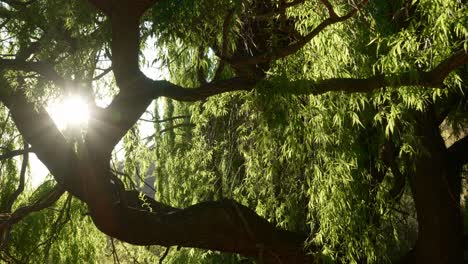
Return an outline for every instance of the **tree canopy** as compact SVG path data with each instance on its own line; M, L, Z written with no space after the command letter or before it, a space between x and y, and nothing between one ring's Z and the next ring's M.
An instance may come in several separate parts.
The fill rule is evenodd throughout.
M464 250L464 213L468 156L468 8L465 0L225 0L88 0L0 0L0 149L0 259L6 262L37 263L123 262L226 263L462 263ZM47 107L54 100L73 95L82 96L90 108L87 125L60 129ZM49 179L37 187L31 185L30 153L34 153L50 172Z

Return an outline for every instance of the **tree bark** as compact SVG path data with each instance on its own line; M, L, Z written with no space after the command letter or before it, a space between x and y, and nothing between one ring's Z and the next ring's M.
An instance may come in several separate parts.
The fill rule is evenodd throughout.
M418 241L406 260L407 263L432 263L436 264L462 263L463 257L463 243L462 220L460 204L460 189L461 185L460 166L455 165L450 159L439 130L435 116L432 110L418 115L416 132L420 140L423 153L416 158L414 178L414 198L417 212L418 226Z
M119 184L119 180L110 172L108 158L99 149L100 145L92 146L94 141L86 142L76 153L60 133L44 109L35 107L33 103L28 102L24 95L19 91L1 99L10 110L18 129L35 151L39 158L49 169L61 186L88 205L91 218L99 229L106 234L132 244L145 245L179 246L194 247L236 253L258 259L263 263L312 263L313 257L305 254L304 243L306 239L305 235L279 229L258 215L252 210L234 201L224 200L217 202L205 202L182 209L173 208L147 197L146 198L150 208L141 201L135 191L124 191Z
M44 109L37 108L19 91L9 94L0 94L0 98L10 110L18 129L61 186L88 205L92 219L98 228L107 234L133 244L194 247L238 253L258 259L262 263L312 263L315 259L305 253L304 244L306 236L278 229L245 206L230 200L202 203L183 209L173 208L148 198L150 210L131 192L123 190L121 183L109 170L109 161L112 149L141 116L154 98L164 96L177 100L194 101L229 91L250 90L261 80L255 78L234 77L230 79L211 82L194 89L187 89L164 80L153 81L142 74L138 66L139 42L139 20L142 13L157 1L144 0L132 1L89 0L110 18L112 30L112 66L120 92L106 109L97 108L84 143L78 152L60 133ZM418 263L459 263L462 255L461 220L459 205L460 182L459 167L453 166L431 113L420 115L417 132L428 155L416 159L415 188L414 192L419 224L419 238L414 251L414 260ZM468 61L468 53L461 49L430 71L419 71L402 73L394 76L377 75L359 79L337 78L319 81L303 80L292 82L287 92L291 94L320 94L328 91L369 92L383 87L413 85L428 87L439 87L450 72ZM226 60L233 65L251 66L289 55L296 51L330 24L344 20L356 12L338 18L333 15L334 11L327 6L332 16L320 25L301 42L272 55L248 58L244 60ZM34 71L63 87L67 82L47 63L0 59L0 69ZM266 87L270 80L263 80ZM244 67L249 70L257 67Z

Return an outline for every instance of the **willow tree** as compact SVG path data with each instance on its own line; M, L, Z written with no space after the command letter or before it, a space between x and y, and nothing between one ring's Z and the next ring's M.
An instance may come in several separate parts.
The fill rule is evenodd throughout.
M409 263L459 263L462 258L462 223L460 209L461 178L462 168L468 161L467 136L463 137L447 148L440 133L439 125L454 116L454 124L463 127L466 110L467 15L465 1L303 1L171 1L131 0L55 1L29 1L3 0L0 7L2 38L0 99L27 145L24 149L10 152L10 156L33 151L47 167L57 183L57 187L37 205L13 210L7 205L1 221L2 237L6 237L11 225L32 211L47 207L64 190L85 203L91 218L98 229L107 235L132 244L191 247L237 253L267 263L310 263L319 259L319 246L304 247L309 234L284 230L269 222L247 206L230 199L201 202L181 209L128 189L109 164L114 148L145 112L155 98L164 97L179 101L217 101L216 95L238 91L253 92L267 98L278 95L299 102L326 94L319 105L334 103L335 95L350 94L368 99L369 108L358 112L381 122L387 142L368 152L368 159L359 164L375 179L369 187L369 195L376 195L375 189L392 177L396 191L393 200L408 180L416 206L419 232L417 242L404 259ZM44 107L49 97L72 92L84 94L92 106L90 122L84 132L69 136L59 131ZM163 65L171 70L170 80L152 80L140 70L144 49L156 49ZM365 127L360 133L363 151L373 146L371 125L352 115L354 123ZM103 89L113 96L105 108L95 105L95 98ZM324 169L335 166L334 160L320 157ZM157 41L154 47L144 46L145 40L152 35ZM103 70L102 58L111 60L111 67ZM111 71L114 78L106 83L101 78ZM8 197L14 201L17 196L15 191ZM350 105L360 101L351 96ZM314 180L320 180L318 166ZM243 145L244 154L248 154L248 145ZM263 110L274 109L263 103ZM313 126L314 115L307 118ZM304 135L301 141L306 142L311 139Z

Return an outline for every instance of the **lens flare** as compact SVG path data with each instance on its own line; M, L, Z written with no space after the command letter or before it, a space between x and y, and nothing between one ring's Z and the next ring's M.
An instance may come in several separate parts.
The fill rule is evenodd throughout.
M46 108L48 112L55 123L60 130L66 129L81 128L86 127L89 117L89 110L88 105L82 97L78 96L70 96L58 101L51 104Z

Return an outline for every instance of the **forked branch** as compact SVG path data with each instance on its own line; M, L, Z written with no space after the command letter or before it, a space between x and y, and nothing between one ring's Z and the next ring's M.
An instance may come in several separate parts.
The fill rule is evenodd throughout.
M282 58L286 57L296 52L303 47L308 43L316 36L326 28L331 25L344 21L350 18L360 9L367 4L368 0L363 0L361 3L354 7L352 11L343 16L337 16L331 5L328 1L323 1L329 4L326 4L327 8L331 8L331 16L323 21L310 32L306 35L301 37L299 41L285 47L274 50L271 52L256 56L235 58L231 58L227 59L230 63L235 64L240 64L249 65L265 63Z

